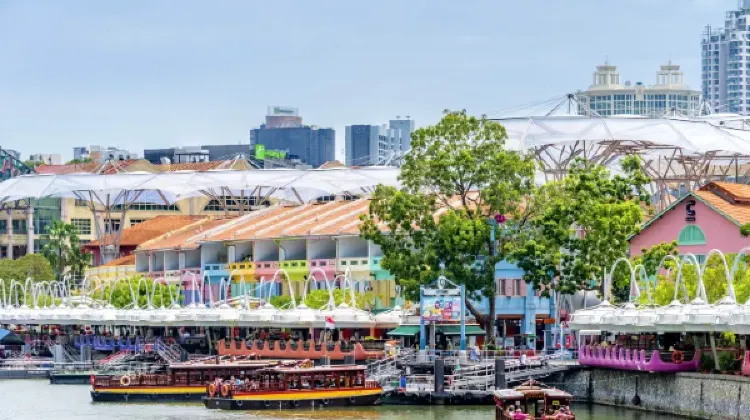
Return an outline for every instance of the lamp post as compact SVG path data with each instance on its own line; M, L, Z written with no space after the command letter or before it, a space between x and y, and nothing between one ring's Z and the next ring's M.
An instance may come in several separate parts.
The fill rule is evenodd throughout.
M489 251L489 255L491 259L496 255L497 251L496 229L500 225L504 225L507 219L502 213L497 213L488 219L488 222L491 228L490 233L490 237L491 245ZM495 330L495 320L496 316L495 312L497 291L494 286L495 274L495 268L493 265L492 270L493 286L491 289L493 292L491 297L489 297L488 307L489 311L488 317L492 325L493 337L496 335Z

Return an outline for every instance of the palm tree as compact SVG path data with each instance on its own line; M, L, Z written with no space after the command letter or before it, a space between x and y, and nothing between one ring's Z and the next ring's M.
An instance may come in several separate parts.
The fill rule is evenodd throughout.
M76 274L80 275L90 265L91 255L81 251L80 240L77 229L72 225L59 220L56 220L49 225L45 234L41 236L45 243L42 248L42 253L49 261L58 277L68 273Z

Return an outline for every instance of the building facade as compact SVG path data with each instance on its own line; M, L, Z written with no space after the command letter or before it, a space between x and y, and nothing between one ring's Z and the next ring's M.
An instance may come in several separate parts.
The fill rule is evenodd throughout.
M138 159L138 153L111 146L106 146L92 145L88 147L74 147L73 150L74 159L79 160L85 160L90 159L95 162L100 163L110 160L120 161Z
M239 157L247 158L252 155L249 144L233 144L229 145L214 145L186 146L170 148L154 149L144 149L144 159L154 164L167 163L192 163L222 161L232 159Z
M29 156L29 160L35 162L40 162L44 164L54 165L58 165L62 164L62 156L59 154L32 154Z
M579 107L578 111L580 115L597 115L602 116L625 115L638 115L652 117L658 117L670 114L676 114L684 116L698 116L700 111L701 96L699 91L691 90L684 82L684 76L679 66L670 62L662 66L657 73L656 85L647 86L641 82L622 81L616 66L606 63L597 67L593 75L593 83L586 91L578 91L576 95L579 101Z
M352 125L346 127L345 142L345 164L351 166L361 166L382 164L391 161L410 149L411 135L414 129L414 120L390 120L390 125Z
M640 255L644 250L658 244L676 241L681 255L692 253L702 263L711 249L718 249L725 253L735 253L750 245L750 238L741 237L740 226L750 222L750 185L721 182L711 182L699 190L689 192L643 225L639 233L630 238L630 256Z
M707 25L702 38L702 89L704 98L713 108L717 112L726 112L746 114L750 111L750 0L740 0L738 9L726 12L723 28L714 28Z

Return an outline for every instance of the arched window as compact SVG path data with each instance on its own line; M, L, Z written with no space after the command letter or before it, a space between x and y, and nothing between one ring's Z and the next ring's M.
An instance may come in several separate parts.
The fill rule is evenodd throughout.
M680 232L677 240L679 245L706 245L706 238L704 233L701 228L695 225L686 225Z

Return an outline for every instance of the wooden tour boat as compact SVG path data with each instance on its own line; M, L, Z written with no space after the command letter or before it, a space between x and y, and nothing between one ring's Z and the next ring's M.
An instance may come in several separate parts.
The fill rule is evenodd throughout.
M147 373L112 375L103 374L91 376L91 396L93 401L123 402L132 401L162 401L166 400L195 401L200 401L205 394L206 384L214 381L218 378L243 377L256 370L282 366L293 366L300 361L246 360L217 360L217 358L210 358L201 360L168 365L159 372Z
M494 397L496 408L496 420L518 420L522 419L537 420L575 420L575 415L569 408L573 396L559 389L547 387L535 381L529 381L512 389L494 390Z
M206 408L232 410L283 409L338 406L369 406L379 402L383 390L377 382L366 379L365 366L353 365L312 367L308 362L300 366L291 367L281 366L256 370L244 376L236 376L236 382L211 383L206 388L207 395L204 401Z

